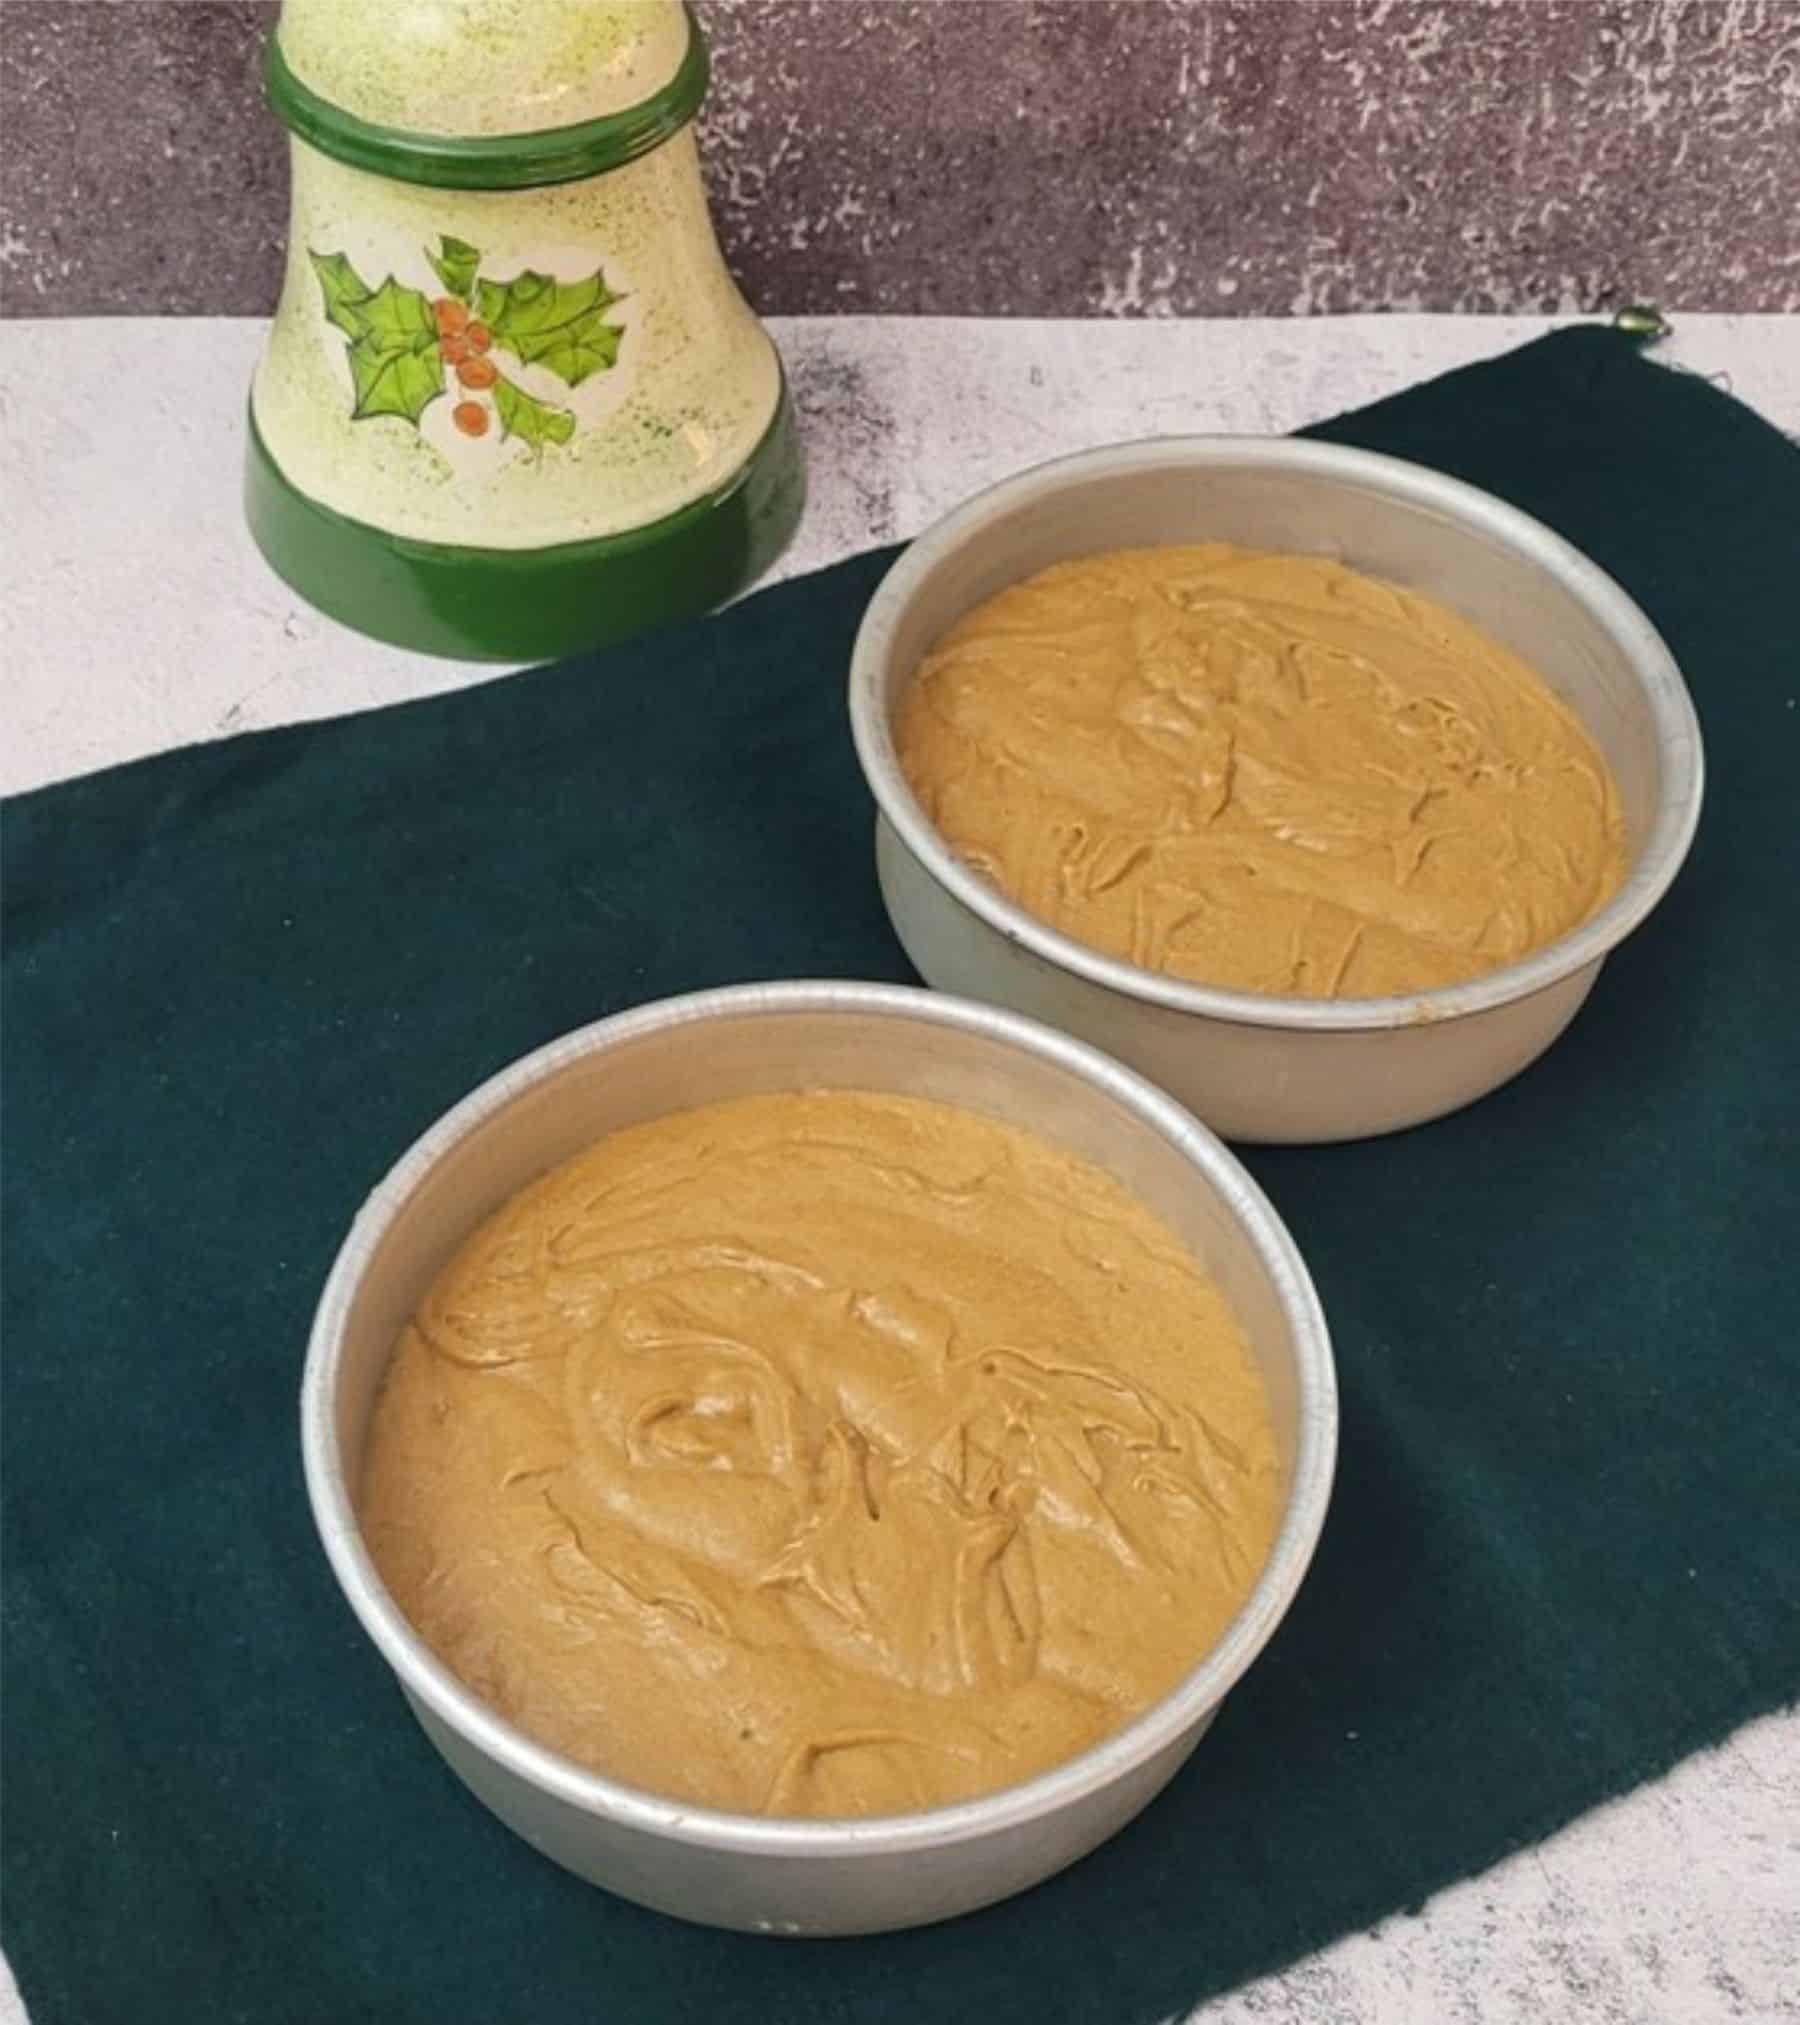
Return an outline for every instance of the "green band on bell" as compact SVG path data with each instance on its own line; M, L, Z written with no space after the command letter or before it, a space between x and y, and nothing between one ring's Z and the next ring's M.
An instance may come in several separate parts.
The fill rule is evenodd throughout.
M269 104L288 129L322 153L361 170L407 182L443 188L515 190L573 181L614 170L656 149L691 121L703 100L709 80L709 60L703 30L688 7L689 40L682 61L666 84L638 104L585 122L533 132L466 137L408 131L367 121L338 107L305 84L289 66L274 33L265 45L264 84Z

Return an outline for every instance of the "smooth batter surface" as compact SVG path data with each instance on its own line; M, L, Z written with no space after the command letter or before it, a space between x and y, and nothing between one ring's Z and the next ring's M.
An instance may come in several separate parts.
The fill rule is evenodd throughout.
M747 1097L617 1133L514 1199L451 1263L404 1334L372 1421L359 1509L376 1565L411 1622L464 1681L530 1734L621 1780L727 1809L817 1815L893 1812L971 1796L1037 1772L1085 1747L1172 1686L1216 1638L1262 1568L1277 1520L1279 1478L1263 1389L1228 1305L1173 1234L1107 1175L1016 1129L920 1099L839 1092Z
M1442 604L1325 559L1206 545L1108 552L1058 565L1006 590L966 615L927 656L903 700L897 733L901 762L926 812L960 856L1017 902L1072 937L1145 967L1241 990L1321 997L1403 995L1493 970L1568 931L1602 904L1624 876L1622 816L1607 765L1573 714L1526 663Z

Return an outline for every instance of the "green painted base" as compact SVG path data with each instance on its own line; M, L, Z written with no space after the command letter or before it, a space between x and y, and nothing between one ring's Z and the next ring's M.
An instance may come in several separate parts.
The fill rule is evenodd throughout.
M793 533L804 499L804 469L785 385L776 415L748 460L725 486L660 521L611 537L532 550L504 550L437 544L398 536L340 514L304 496L283 474L249 416L244 505L251 531L266 560L293 588L324 612L366 634L405 647L458 658L522 661L550 658L606 645L652 626L712 609L754 581L774 561Z

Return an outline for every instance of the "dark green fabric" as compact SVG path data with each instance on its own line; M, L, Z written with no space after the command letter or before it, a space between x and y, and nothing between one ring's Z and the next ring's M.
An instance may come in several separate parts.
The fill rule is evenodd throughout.
M568 1028L657 994L791 974L908 975L881 915L841 694L852 630L889 557L867 556L645 644L421 704L184 751L18 799L6 808L5 1938L39 2025L444 2025L444 2021L1150 2020L1396 1910L1656 1771L1800 1689L1800 1253L1795 1049L1800 452L1718 392L1588 328L1451 376L1319 431L1448 468L1538 512L1613 570L1655 618L1687 671L1709 742L1712 796L1692 863L1653 922L1609 964L1585 1013L1539 1067L1461 1116L1384 1142L1250 1157L1310 1259L1336 1335L1344 1399L1340 1487L1318 1560L1290 1620L1169 1794L1103 1851L1025 1899L943 1928L871 1941L787 1945L691 1929L594 1893L518 1845L444 1773L334 1591L302 1499L294 1415L303 1343L325 1266L364 1192L416 1133L489 1071Z

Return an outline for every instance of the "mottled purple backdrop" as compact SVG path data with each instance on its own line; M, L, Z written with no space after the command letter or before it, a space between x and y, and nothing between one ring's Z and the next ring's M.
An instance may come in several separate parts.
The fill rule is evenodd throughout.
M1279 314L1379 309L1593 312L1636 298L1689 309L1800 310L1800 0L700 0L716 61L703 132L715 210L728 257L758 306L768 312ZM284 228L284 148L255 83L258 48L276 9L250 0L0 0L0 310L13 315L113 312L261 312L273 304Z

